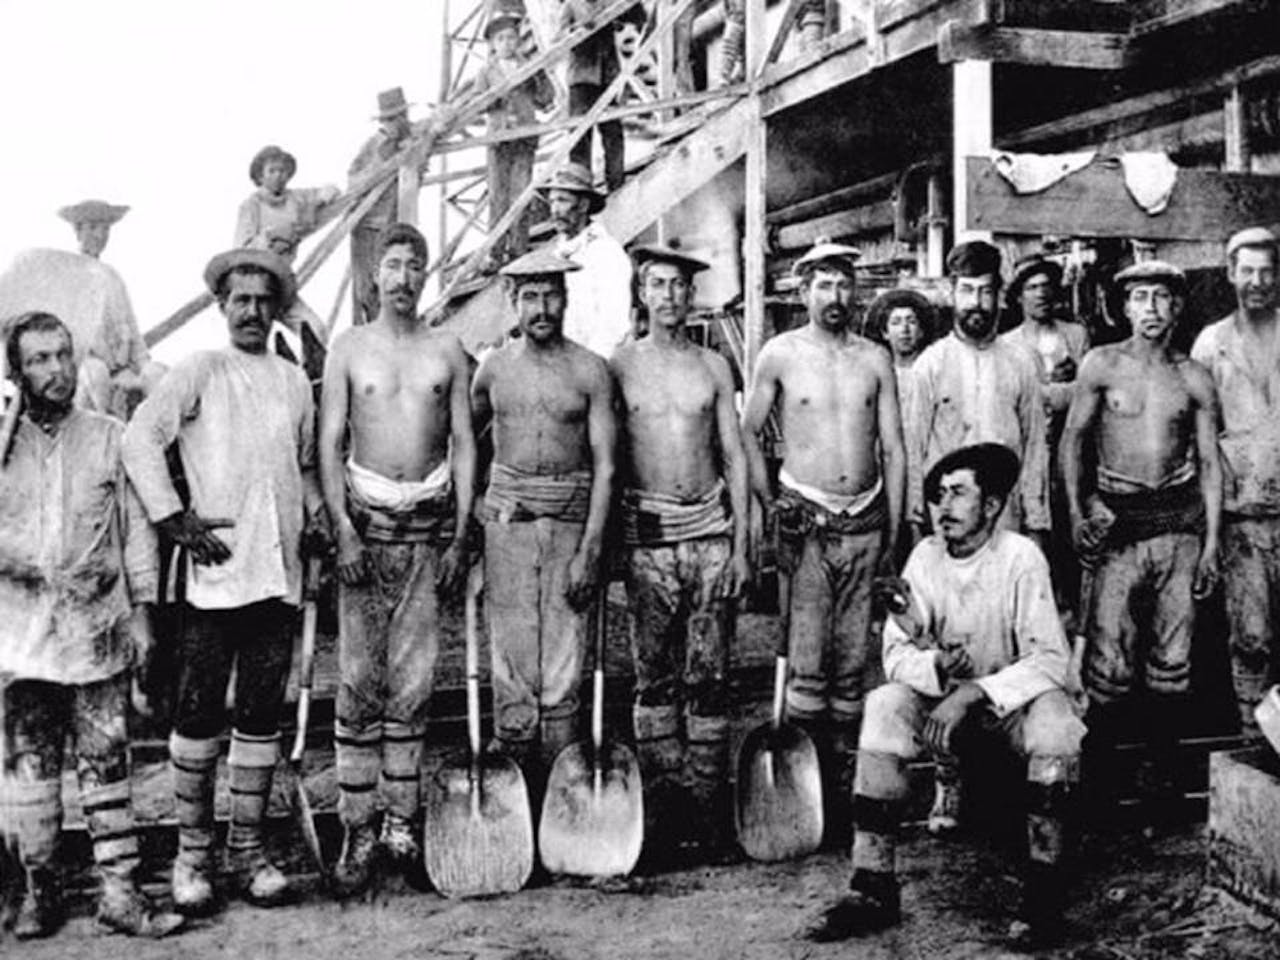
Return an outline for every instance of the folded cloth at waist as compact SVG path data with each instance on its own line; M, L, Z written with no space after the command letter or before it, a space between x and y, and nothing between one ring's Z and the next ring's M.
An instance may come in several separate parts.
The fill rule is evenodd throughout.
M1097 467L1098 489L1103 492L1118 495L1133 494L1146 495L1154 491L1170 489L1188 483L1196 477L1197 469L1194 460L1187 459L1157 483L1153 484L1141 478L1131 476L1101 465Z
M483 522L515 522L547 518L571 522L585 522L588 512L592 482L592 471L585 469L556 474L536 474L495 462L490 467L489 485L478 512Z
M688 498L647 490L625 489L622 496L622 532L625 545L638 546L671 543L730 534L732 527L728 491L722 479L700 496Z
M1194 478L1180 484L1142 492L1121 494L1099 491L1098 496L1115 517L1104 541L1104 547L1118 547L1169 533L1183 533L1200 534L1204 528L1204 504L1199 482ZM1087 562L1090 558L1082 556L1081 560Z
M453 535L454 519L454 501L452 496L450 467L447 459L421 481L404 482L392 480L347 459L347 507L358 533L365 539L380 542L416 542L451 539Z
M882 477L878 477L873 487L854 495L836 495L797 481L784 468L779 475L780 486L779 507L780 511L803 512L806 521L796 533L807 533L812 526L825 528L840 534L861 534L881 530L888 520L887 499L884 494ZM784 522L784 527L793 526Z

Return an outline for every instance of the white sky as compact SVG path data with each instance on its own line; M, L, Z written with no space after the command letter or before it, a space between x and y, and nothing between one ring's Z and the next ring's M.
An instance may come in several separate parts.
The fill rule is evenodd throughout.
M400 85L415 105L436 98L443 0L12 0L0 0L0 124L6 145L0 153L0 267L22 248L37 247L76 248L72 228L55 215L58 207L92 197L133 207L114 228L103 259L122 273L143 330L168 316L202 289L201 272L210 255L230 247L238 204L254 189L247 172L250 159L263 144L277 143L298 157L298 172L291 186L344 185L348 162L373 130L377 91ZM155 350L158 359L171 361L189 349L224 342L224 328L217 312L206 312ZM304 298L322 317L330 311L346 257L337 255L305 290ZM453 0L461 11L474 0Z

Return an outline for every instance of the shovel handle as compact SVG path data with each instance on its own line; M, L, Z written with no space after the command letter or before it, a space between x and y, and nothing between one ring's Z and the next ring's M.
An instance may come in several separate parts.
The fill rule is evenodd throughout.
M478 596L484 584L483 567L479 564L475 564L469 574L464 603L465 661L467 692L467 715L469 743L473 764L481 752L478 633Z
M299 691L294 742L290 754L291 762L301 762L309 723L313 680L317 625L317 606L316 595L319 586L320 572L320 561L313 557L308 559L305 572L301 659L299 673Z
M591 732L593 746L597 752L603 743L603 719L605 638L607 627L606 604L605 592L607 585L602 591L596 607L594 620L595 638L595 661L593 675L593 688L591 722Z
M23 397L20 390L10 397L4 410L3 417L0 421L0 469L7 467L18 425L19 418L23 405ZM0 390L0 398L5 391Z
M788 671L788 664L791 594L791 575L779 568L778 576L779 631L775 651L775 669L772 723L775 730L783 724L785 711L785 693Z

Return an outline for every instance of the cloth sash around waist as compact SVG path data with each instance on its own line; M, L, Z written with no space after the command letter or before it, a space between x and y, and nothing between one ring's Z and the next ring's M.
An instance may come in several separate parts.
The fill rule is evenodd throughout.
M391 543L444 541L452 538L454 531L454 499L452 495L450 464L446 458L428 477L420 481L393 481L348 459L347 464L347 507L356 531L366 540Z
M1105 544L1111 547L1123 546L1166 534L1177 533L1203 533L1205 518L1203 498L1198 480L1193 480L1154 490L1122 494L1100 491L1098 497L1115 514L1115 521L1108 531Z
M839 534L859 535L883 530L888 520L887 498L884 491L882 478L878 478L874 486L859 494L833 500L834 495L822 491L822 502L810 495L816 488L796 482L784 471L779 474L780 486L778 506L783 531L802 536L816 528ZM848 503L843 509L833 510L830 505L841 502Z
M728 491L722 479L718 480L705 494L689 499L648 490L626 489L622 496L622 531L624 543L628 546L652 545L727 535L732 531L732 525Z
M556 474L536 474L495 462L491 465L488 489L478 511L482 522L519 522L547 518L579 523L587 521L593 473L585 469Z

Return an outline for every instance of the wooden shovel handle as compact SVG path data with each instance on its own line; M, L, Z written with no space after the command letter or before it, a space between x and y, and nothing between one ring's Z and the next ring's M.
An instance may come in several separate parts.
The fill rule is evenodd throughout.
M779 632L775 653L775 674L772 721L775 730L781 726L785 717L785 692L788 668L789 638L791 595L791 575L779 568L778 575Z
M593 747L598 752L603 742L603 711L605 645L607 626L607 584L602 587L594 613L595 651L595 660L593 676L593 693L591 718Z
M309 723L314 666L318 613L316 595L319 586L320 572L320 561L313 557L308 559L305 573L301 658L299 674L299 692L297 709L295 738L290 755L291 762L298 763L302 760Z
M465 659L467 698L468 737L473 763L481 754L478 632L478 596L484 585L483 567L480 563L471 568L465 593L464 607Z

